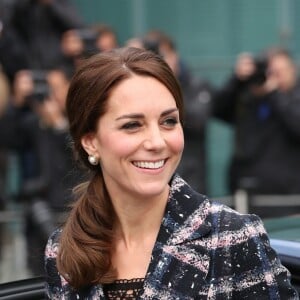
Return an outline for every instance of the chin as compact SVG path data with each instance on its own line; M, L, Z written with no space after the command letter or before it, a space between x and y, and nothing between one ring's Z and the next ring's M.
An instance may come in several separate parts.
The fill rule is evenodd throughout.
M151 183L145 184L141 187L137 189L137 193L141 196L147 198L151 197L155 197L163 194L169 186L168 187L168 183L164 184L160 183Z

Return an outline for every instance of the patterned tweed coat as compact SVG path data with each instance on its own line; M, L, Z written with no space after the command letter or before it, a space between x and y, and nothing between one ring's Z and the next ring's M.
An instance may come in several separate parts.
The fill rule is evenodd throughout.
M256 215L241 215L226 206L211 202L205 197L194 192L179 176L175 175L172 180L169 199L152 255L144 283L144 289L139 299L239 299L259 300L268 299L281 299L285 300L294 299L299 299L289 280L289 272L281 264L275 252L270 246L269 241L262 223ZM68 284L57 272L55 260L59 245L58 241L60 231L58 230L50 237L46 249L45 263L47 275L47 292L49 299L105 299L101 285L95 285L79 292L73 291Z

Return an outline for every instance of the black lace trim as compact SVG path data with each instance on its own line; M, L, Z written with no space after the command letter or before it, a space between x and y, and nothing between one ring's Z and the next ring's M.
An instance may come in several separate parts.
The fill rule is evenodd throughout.
M118 300L125 299L137 299L143 289L144 279L145 278L133 278L135 279L126 280L128 279L123 279L117 280L112 283L104 285L103 289L104 289L105 296L109 299L114 299Z

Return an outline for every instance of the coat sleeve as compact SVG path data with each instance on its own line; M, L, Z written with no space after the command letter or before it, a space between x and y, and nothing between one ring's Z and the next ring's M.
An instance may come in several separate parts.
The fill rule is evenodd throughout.
M221 205L216 207L213 205L215 213L212 214L212 226L213 230L212 235L213 242L210 272L210 284L208 295L220 296L228 299L246 299L250 300L257 299L279 300L283 299L290 300L299 300L297 292L290 282L290 273L282 264L276 252L270 245L270 241L264 226L260 218L255 215L241 214L225 206Z
M276 252L270 245L269 239L263 224L259 217L252 215L246 215L244 220L244 224L242 228L243 235L237 238L237 247L231 247L231 255L232 273L236 277L234 278L233 293L234 299L291 299L295 300L299 298L296 291L292 286L290 282L290 273L282 264Z
M47 299L79 299L90 299L94 295L95 297L99 295L98 299L103 299L102 297L103 295L102 290L97 294L91 289L87 289L75 290L66 280L58 271L56 263L56 259L58 254L59 246L59 239L62 229L58 228L49 238L45 250L45 287L46 295Z
M60 230L56 230L50 237L47 243L45 250L45 267L46 281L45 288L48 299L63 299L60 297L65 296L67 283L64 279L59 273L56 266L56 256L57 258L59 244L58 241L60 233Z
M221 87L216 89L213 96L212 101L212 114L213 116L226 122L234 124L236 115L236 107L238 103L242 93L245 89L245 83L241 81L236 77L233 74L226 83Z

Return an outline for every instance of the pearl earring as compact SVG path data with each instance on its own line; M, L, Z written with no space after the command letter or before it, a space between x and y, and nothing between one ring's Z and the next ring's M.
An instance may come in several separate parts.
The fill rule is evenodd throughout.
M95 166L96 165L100 162L99 161L96 156L92 155L89 155L88 158L88 160L90 164Z

